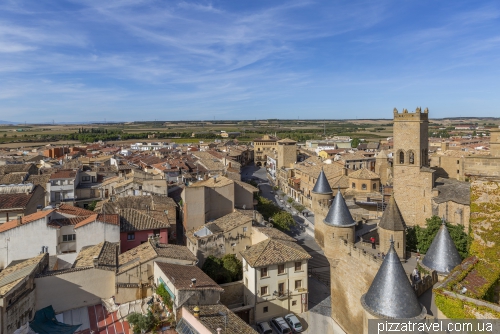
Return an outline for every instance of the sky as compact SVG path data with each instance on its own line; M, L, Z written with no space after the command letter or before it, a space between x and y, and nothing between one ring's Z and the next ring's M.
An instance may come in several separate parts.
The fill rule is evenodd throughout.
M252 1L80 0L1 0L0 5L0 120L34 123L43 122L193 120L224 120L282 118L287 119L327 119L392 118L393 108L413 110L418 106L429 109L431 118L479 116L500 118L500 1L460 1L410 0Z

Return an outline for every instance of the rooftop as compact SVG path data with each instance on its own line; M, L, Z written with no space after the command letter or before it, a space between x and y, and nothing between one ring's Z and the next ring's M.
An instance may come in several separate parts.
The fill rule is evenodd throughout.
M267 236L268 238L281 240L288 241L296 241L296 239L291 237L283 232L273 227L258 227L254 226L253 228Z
M200 181L194 183L189 187L212 187L210 188L222 187L234 184L234 181L230 179L223 176L218 176L216 177L211 177L206 180Z
M73 268L82 268L93 267L103 269L112 270L116 270L117 264L118 244L108 242L104 241L96 245L83 248L79 253L76 258L73 264Z
M196 256L185 246L169 244L155 243L154 240L150 240L142 244L119 255L118 259L119 263L119 272L124 272L136 266L140 263L144 263L159 257L189 261L194 262L197 260Z
M437 178L435 187L439 192L438 196L433 199L435 203L442 203L450 201L460 204L466 205L470 205L470 182L464 182L453 179Z
M350 212L342 195L339 189L334 199L324 220L325 223L332 226L349 227L355 225L355 223Z
M50 178L51 180L58 179L73 179L76 177L77 171L75 170L60 170L53 173L51 174Z
M6 268L0 272L0 296L4 296L8 292L27 276L31 274L39 264L48 254L44 253L32 258L25 260L14 265Z
M257 332L234 313L225 306L221 304L217 304L213 305L198 305L200 317L198 319L212 334L217 334L217 328L222 328L222 333L241 334L257 334ZM195 314L193 310L195 305L184 306L191 314Z
M241 255L251 267L262 267L275 264L279 264L288 262L306 260L310 259L311 257L302 247L294 242L277 239L267 239L252 246L248 249L242 252Z
M422 264L431 269L435 270L441 274L447 274L462 262L462 260L454 243L443 220L443 222L438 232L434 238L427 252L422 260Z
M163 273L172 283L177 290L216 290L222 292L225 290L221 287L199 268L193 265L181 265L159 262L155 262ZM192 278L196 279L196 285L192 286Z
M147 215L147 211L144 213L138 210L128 208L122 210L119 212L120 218L120 232L129 232L145 230L160 229L166 228L170 227L170 223L158 220L150 215Z
M379 175L365 168L362 168L350 174L349 173L349 178L358 179L371 179L369 180L375 179L379 179L380 177Z
M328 181L324 172L323 168L322 168L319 175L314 187L312 191L313 193L322 194L332 194L333 192Z
M398 206L395 200L394 194L390 199L388 204L384 211L379 223L379 227L386 230L397 231L403 231L406 229L406 225L404 221Z

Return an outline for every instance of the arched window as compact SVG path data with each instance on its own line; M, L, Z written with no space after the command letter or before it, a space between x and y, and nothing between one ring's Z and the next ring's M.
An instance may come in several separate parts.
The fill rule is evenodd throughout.
M367 185L366 184L362 184L362 190L366 190L367 189Z
M404 164L405 162L405 156L404 151L400 151L399 154L399 162L400 164Z
M415 160L415 156L413 151L409 151L408 156L409 154L409 164L414 164Z
M372 188L374 190L376 190L377 186L376 188L376 183L373 183Z
M355 189L356 185L355 183L352 183L352 188Z

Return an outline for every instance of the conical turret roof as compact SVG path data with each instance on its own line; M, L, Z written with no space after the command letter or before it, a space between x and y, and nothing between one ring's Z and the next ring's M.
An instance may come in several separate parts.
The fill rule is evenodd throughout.
M367 293L362 296L361 301L364 308L370 313L378 317L384 316L385 317L403 319L422 317L426 314L426 309L420 304L410 283L407 275L394 248L394 243L391 237L391 244L389 250L370 287Z
M352 217L339 188L337 194L334 199L332 204L329 209L328 213L323 222L328 225L342 227L350 227L356 224L355 223Z
M397 231L403 231L406 229L406 225L404 221L398 206L396 202L393 194L390 199L388 204L384 211L378 226L386 230Z
M332 194L333 192L331 188L324 172L323 168L322 168L312 192L318 194Z
M447 229L444 218L443 219L442 224L439 231L436 235L422 261L425 266L436 271L441 274L447 274L454 268L462 262L460 255Z

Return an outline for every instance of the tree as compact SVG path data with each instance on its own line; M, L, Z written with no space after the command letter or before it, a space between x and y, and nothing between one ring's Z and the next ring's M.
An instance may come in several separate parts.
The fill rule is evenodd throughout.
M162 298L163 302L167 307L170 310L168 311L172 311L173 307L173 304L172 299L169 293L166 289L163 284L160 284L156 290L155 292Z
M152 312L149 311L146 315L143 315L139 313L133 313L127 316L127 321L133 326L133 330L134 334L140 334L142 331L147 332L151 330L156 325L157 321L152 313Z
M358 138L353 138L351 142L351 147L353 148L357 148L360 142Z
M408 229L406 233L407 239L407 245L410 250L414 250L418 249L421 253L425 254L428 250L431 244L439 230L443 220L437 216L433 216L430 218L426 219L426 228L422 228L418 226ZM471 237L464 231L463 225L454 225L446 223L450 235L462 259L467 257Z
M291 204L292 203L294 202L294 199L290 197L287 199L287 202Z
M94 211L97 203L97 201L95 201L91 202L88 206L87 209L91 211Z
M231 277L231 281L237 281L242 279L243 271L242 261L239 260L235 255L236 254L225 254L222 259L223 269L224 269L229 273Z
M291 227L295 226L295 222L292 215L288 212L284 211L281 211L276 213L272 216L273 226L281 230L285 231L289 231Z
M205 261L202 267L202 271L204 272L218 284L228 283L232 281L231 273L224 268L223 260L212 255L209 255Z

